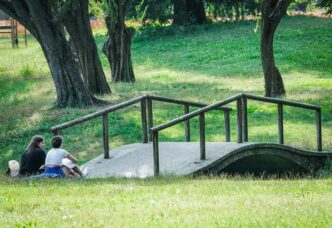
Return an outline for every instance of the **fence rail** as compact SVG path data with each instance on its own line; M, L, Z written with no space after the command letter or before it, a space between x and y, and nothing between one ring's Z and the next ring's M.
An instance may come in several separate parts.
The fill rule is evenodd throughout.
M151 95L140 96L96 112L67 122L50 128L50 131L55 135L59 134L59 131L73 126L78 125L96 118L102 117L103 129L103 138L104 158L109 158L109 139L108 126L109 128L108 117L109 113L126 108L132 105L140 102L141 106L142 136L142 142L146 143L150 140L153 144L154 172L155 176L159 175L159 139L158 135L160 131L175 125L184 121L185 142L190 142L190 119L199 115L200 158L202 160L206 159L205 118L205 113L211 110L219 110L224 112L224 118L226 142L230 142L230 113L233 109L224 106L236 101L237 121L237 143L248 142L249 138L248 133L248 100L253 100L276 104L278 109L278 142L284 145L283 110L283 106L289 106L316 111L316 125L317 147L317 151L322 151L322 137L321 114L321 108L318 106L289 101L275 98L262 97L249 94L238 94L216 103L208 105L202 103L187 101L166 97ZM184 115L162 124L153 127L153 101L164 102L181 105L183 105ZM190 112L190 107L199 107L200 109Z
M153 101L165 102L175 104L184 105L184 113L189 113L190 107L202 107L207 106L206 104L182 100L166 97L151 95L146 95L144 96L140 96L104 109L82 117L72 120L50 128L50 130L54 135L58 135L59 131L90 121L99 117L102 117L103 133L103 138L104 158L109 158L109 135L108 131L109 127L108 117L109 113L115 112L115 111L123 109L140 102L141 104L141 111L142 133L142 142L145 143L152 140L151 128L153 128ZM230 139L230 135L229 116L232 109L228 107L221 107L216 109L224 112L226 128L226 139ZM188 120L185 125L185 141L190 142L190 126Z
M322 139L321 116L321 108L318 106L295 102L274 98L261 97L249 94L239 94L223 100L214 104L209 105L195 111L189 113L187 112L183 115L165 123L155 126L150 129L152 136L153 144L154 166L154 174L155 176L159 175L159 145L158 135L160 131L175 125L179 123L187 121L194 117L199 116L200 148L200 159L203 160L206 158L206 150L205 146L206 142L205 137L205 113L213 109L218 109L227 104L234 102L236 102L237 112L237 127L238 143L248 142L249 138L248 133L248 100L253 100L277 104L278 106L278 140L280 144L284 144L283 114L283 107L284 105L316 111L316 125L317 147L317 151L322 151ZM226 141L231 141L227 137L229 129L229 116L225 117Z

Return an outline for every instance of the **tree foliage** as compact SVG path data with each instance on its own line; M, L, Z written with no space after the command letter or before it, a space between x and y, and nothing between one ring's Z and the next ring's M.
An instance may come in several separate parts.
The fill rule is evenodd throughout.
M235 19L236 20L243 19L241 20L245 19L245 16L256 16L258 13L260 9L260 1L258 0L207 0L206 5L208 12L210 16L216 19L231 20Z
M331 14L332 12L332 0L318 0L317 5L318 6L324 8L328 9L327 10L327 14Z
M162 0L164 1L156 0L132 0L132 2L129 6L127 14L128 19L129 18L133 18L140 22L144 25L155 23L162 25L168 22L168 20L172 15L172 11L171 4L170 0Z

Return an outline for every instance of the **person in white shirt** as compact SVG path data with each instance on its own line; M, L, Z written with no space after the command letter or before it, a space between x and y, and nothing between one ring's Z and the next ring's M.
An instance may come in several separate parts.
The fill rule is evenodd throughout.
M61 148L62 142L62 137L58 136L54 136L52 139L52 149L47 153L45 161L45 173L46 175L55 176L65 177L66 176L74 176L75 174L73 170L64 164L63 163L63 159L68 159L67 163L65 164L71 164L71 167L76 167L78 171L77 173L81 176L83 176L82 172L80 170L77 165L77 159L73 156L67 151Z

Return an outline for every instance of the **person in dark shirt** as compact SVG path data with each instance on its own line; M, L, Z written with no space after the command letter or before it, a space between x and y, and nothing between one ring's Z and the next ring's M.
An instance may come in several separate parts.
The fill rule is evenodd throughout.
M45 162L46 154L44 150L45 145L44 142L44 138L41 136L37 135L32 137L31 141L21 157L21 164L20 168L19 173L22 176L26 176L35 175L41 173L40 168Z

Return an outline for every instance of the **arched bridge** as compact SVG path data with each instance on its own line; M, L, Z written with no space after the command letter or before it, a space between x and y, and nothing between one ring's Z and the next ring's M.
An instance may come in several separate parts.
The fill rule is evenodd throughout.
M328 159L332 158L332 152L322 152L321 115L321 108L317 106L278 99L262 97L246 94L239 94L210 105L151 95L144 96L132 99L105 109L51 128L55 135L61 130L102 116L103 132L104 154L90 161L83 166L89 170L88 177L145 177L162 174L179 175L192 175L230 173L235 174L251 173L255 174L268 173L282 174L286 172L299 173L313 173L322 168ZM284 145L283 120L283 109L285 105L311 110L316 113L316 125L317 151L309 151ZM141 103L142 135L142 143L132 144L109 150L108 119L108 113L122 109L139 102ZM248 100L256 100L276 104L278 108L278 143L261 143L249 142L248 129L247 106ZM225 135L225 142L205 142L205 113L211 110L219 110L224 113ZM157 126L153 126L153 101L166 102L184 106L184 115ZM183 122L184 124L185 142L159 142L158 133L162 130ZM225 106L232 102L236 102L237 124L237 142L231 142L230 135L230 113L232 109ZM199 142L190 142L190 119L199 116L199 132L200 138ZM189 106L200 107L197 111L189 112Z

